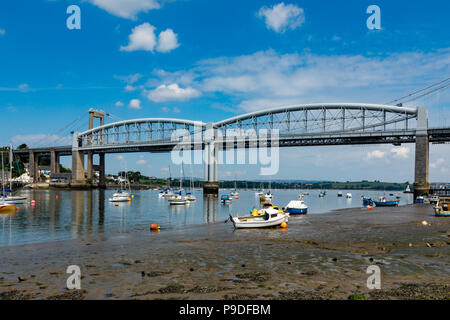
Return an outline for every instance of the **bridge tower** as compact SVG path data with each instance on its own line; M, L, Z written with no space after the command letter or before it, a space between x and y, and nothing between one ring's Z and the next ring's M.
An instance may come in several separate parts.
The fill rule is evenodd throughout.
M96 168L99 173L99 187L104 188L106 187L105 164L105 153L99 153L99 161L100 161L99 165L94 165L93 160L93 155L94 155L92 151L88 151L87 156L88 154L87 165L87 179L92 179L94 170ZM93 129L94 125L94 118L100 119L100 126L104 126L104 121L105 113L101 111L97 111L91 108L89 111L89 129ZM88 137L89 144L92 144L92 136Z
M72 149L72 185L83 185L87 182L85 180L84 159L84 152L79 150L80 144L79 146L78 135L76 132L74 135ZM95 168L100 172L99 187L106 187L105 170L105 156L103 152L99 154L100 161L100 165L94 165L93 160L93 152L88 150L87 155L87 179L93 179L93 173ZM89 129L92 129L94 126L94 118L100 118L100 126L104 125L104 119L105 113L101 111L97 111L91 108L89 111ZM88 143L92 145L92 137L91 134L88 138Z
M416 141L415 152L415 168L414 191L414 199L420 195L427 195L430 189L429 178L429 147L428 124L428 109L425 107L419 107L417 113Z
M207 123L204 138L204 176L203 191L204 195L218 195L219 186L218 177L218 147L216 144L217 129L213 127L213 123Z

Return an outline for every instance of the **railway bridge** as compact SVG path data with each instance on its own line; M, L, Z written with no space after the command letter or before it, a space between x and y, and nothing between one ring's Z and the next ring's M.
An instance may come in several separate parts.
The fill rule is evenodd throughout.
M50 156L50 170L57 173L59 169L59 156L72 155L72 186L82 186L86 184L87 179L92 179L94 170L99 172L99 187L105 186L105 153L153 152L161 152L202 150L204 167L204 193L209 194L218 194L218 150L313 146L387 144L400 145L404 143L415 143L415 167L414 190L416 195L426 194L430 191L429 176L429 143L445 143L450 141L450 128L428 128L428 109L424 107L407 107L387 105L358 103L314 103L277 107L249 113L216 122L207 122L167 118L146 118L104 123L105 113L89 109L89 130L82 132L74 132L72 146L20 149L13 151L29 159L29 170L32 176L37 179L39 157ZM95 118L100 118L100 125L94 128L93 124ZM98 155L99 163L94 165L94 154ZM85 168L85 159L87 155L87 168Z

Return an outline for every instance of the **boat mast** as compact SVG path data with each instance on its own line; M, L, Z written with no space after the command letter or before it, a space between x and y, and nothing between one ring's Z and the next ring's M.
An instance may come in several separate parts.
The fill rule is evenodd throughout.
M4 189L4 162L3 149L1 152L2 171L2 197L4 197L5 190Z
M12 145L10 145L9 159L10 173L9 180L10 178L10 193L12 193Z

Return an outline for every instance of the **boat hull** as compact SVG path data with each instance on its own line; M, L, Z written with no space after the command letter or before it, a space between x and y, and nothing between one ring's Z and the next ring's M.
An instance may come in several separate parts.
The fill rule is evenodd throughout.
M250 217L252 219L244 218L232 217L232 221L234 226L236 229L251 228L264 228L277 226L283 223L288 221L288 216L283 214L279 214L274 218L270 218L269 220L265 220L263 216ZM243 219L247 219L248 220L243 220Z
M288 207L287 212L290 214L307 214L307 208L289 208Z
M399 205L399 201L390 201L382 202L374 201L375 205L378 206L382 207L383 206L397 206Z

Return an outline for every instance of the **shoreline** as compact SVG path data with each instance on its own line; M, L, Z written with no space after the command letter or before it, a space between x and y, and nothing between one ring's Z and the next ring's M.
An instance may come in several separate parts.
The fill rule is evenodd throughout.
M181 229L168 229L157 232L146 231L113 235L97 235L92 237L4 247L0 253L0 299L15 298L32 299L232 299L346 299L352 294L362 294L368 299L405 298L450 299L450 264L449 257L450 219L434 217L431 207L426 205L407 205L395 208L380 208L368 211L362 208L340 209L321 214L291 217L287 229L233 230L232 223L218 223L186 226ZM366 288L366 268L372 264L380 265L382 273L382 290L372 291ZM65 285L68 275L64 271L72 263L81 266L82 290L66 290ZM429 226L420 225L422 220L429 221Z

